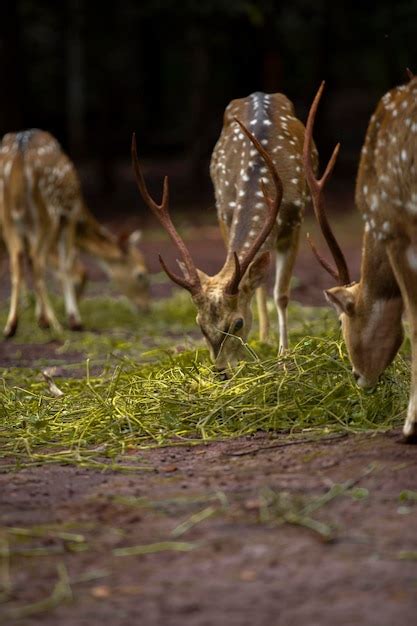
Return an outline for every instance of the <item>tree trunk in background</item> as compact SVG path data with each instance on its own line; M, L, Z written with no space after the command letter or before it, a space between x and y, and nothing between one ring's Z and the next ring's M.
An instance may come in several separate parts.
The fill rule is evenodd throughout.
M0 78L1 90L0 113L0 132L1 136L7 132L21 130L23 122L23 96L26 92L21 52L22 46L18 10L18 2L14 0L2 0L2 19L0 19Z
M190 114L189 135L187 141L190 179L194 185L199 185L207 178L206 165L209 149L208 145L211 138L207 135L210 126L208 122L210 97L209 92L209 70L210 60L204 34L200 28L194 27L190 35L191 57L190 80Z
M333 42L333 28L334 12L332 0L324 0L323 5L323 19L322 28L318 40L317 60L315 69L316 75L312 88L309 107L322 80L326 80L326 87L325 94L320 103L315 124L316 129L320 129L320 133L316 132L317 137L316 142L320 157L320 163L326 163L337 141L335 137L335 129L328 123L329 111L331 100L331 95L334 88L333 71L332 63L334 58L334 52L337 48ZM340 85L343 87L343 77ZM341 160L339 156L339 166Z
M116 189L115 165L115 161L111 146L111 139L109 142L109 136L112 130L115 116L112 113L112 104L113 94L108 85L103 85L102 94L100 101L100 112L98 118L99 123L98 128L98 135L96 138L96 144L99 150L98 159L98 172L100 191L106 197L112 196Z
M262 75L262 89L267 93L284 92L283 86L284 74L289 71L285 66L277 39L275 25L270 21L266 20L261 29L258 29L257 38L260 44L260 48L262 51L262 65L261 69Z
M270 93L283 92L283 67L281 54L275 50L267 49L264 54L263 65L263 83L265 92Z
M72 156L79 156L83 152L85 144L85 100L84 61L82 35L84 17L82 0L67 0L68 14L67 47L67 88L66 92L67 100L67 128L69 149Z

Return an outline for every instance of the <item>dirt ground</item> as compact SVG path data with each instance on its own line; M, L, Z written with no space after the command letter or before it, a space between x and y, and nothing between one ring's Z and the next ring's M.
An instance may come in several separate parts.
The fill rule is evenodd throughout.
M310 441L307 434L295 442L287 435L253 437L192 447L177 446L135 452L122 461L133 468L125 473L53 465L27 468L15 473L0 473L0 526L10 528L51 525L37 537L16 540L11 566L13 594L7 610L0 603L0 623L54 626L130 626L134 624L169 626L254 625L387 626L415 624L417 608L416 486L417 448L401 444L399 432L373 436L347 436ZM330 286L328 279L316 266L303 243L297 263L294 297L307 304L323 304L321 289ZM0 342L1 365L28 365L42 357L53 357L60 345L57 341L40 346L21 345L17 340ZM205 237L190 230L191 249L205 270L215 272L224 257L216 228L205 226ZM143 247L152 272L158 271L155 252L162 250L170 263L176 256L168 241L145 241ZM359 242L346 227L346 246L356 274L358 270ZM90 294L103 290L103 274L95 266L90 266ZM20 617L13 609L44 600L35 606L34 615ZM155 297L166 295L171 287L166 283L153 286ZM137 546L138 555L123 555L123 549ZM62 529L78 535L78 540L61 534ZM78 361L83 355L68 353L68 359ZM0 577L6 574L0 557Z
M335 441L291 444L284 436L272 440L263 436L196 447L170 447L139 454L148 471L127 475L55 466L26 469L12 477L8 474L0 476L1 525L17 527L32 524L63 524L86 537L83 552L72 553L71 543L52 536L32 541L30 545L56 550L56 555L15 559L12 569L18 605L48 597L57 581L57 564L65 565L72 597L64 596L55 610L22 619L19 623L50 626L207 625L296 625L345 626L414 624L417 607L417 544L415 531L417 503L400 503L400 493L416 488L416 448L400 444L398 433L369 437L344 437ZM333 532L326 541L307 521L283 515L271 505L270 516L265 515L263 501L273 494L286 494L292 504L311 502L347 480L350 487L311 514L311 519L331 526ZM166 549L159 553L126 556L116 555L119 548L176 540L186 544L190 551L179 552ZM178 526L188 520L189 529Z

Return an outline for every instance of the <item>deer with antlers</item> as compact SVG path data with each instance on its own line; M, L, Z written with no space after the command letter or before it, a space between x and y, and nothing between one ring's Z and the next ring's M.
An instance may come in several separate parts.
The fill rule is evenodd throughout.
M356 203L365 221L360 282L351 282L346 262L329 225L324 208L323 189L337 157L338 145L322 179L316 181L310 156L314 120L324 84L320 88L312 105L307 123L304 148L304 160L306 175L313 200L314 210L336 265L336 270L313 248L317 259L339 284L325 292L326 298L336 308L341 320L343 334L357 383L362 387L373 387L377 382L380 375L393 360L403 341L402 315L404 307L409 318L412 349L412 384L407 415L403 431L407 440L417 440L417 78L412 76L409 83L389 91L380 101L370 121L361 155L356 186Z
M197 308L197 322L207 342L213 362L218 370L224 370L243 355L243 345L248 336L252 324L251 301L256 291L259 314L261 339L266 339L268 332L265 285L271 252L276 252L276 276L274 294L279 319L280 349L288 347L287 314L290 281L298 245L301 220L308 193L302 169L302 149L304 138L304 126L295 116L292 103L282 94L253 93L250 97L232 101L225 110L223 129L211 158L210 171L215 191L217 211L221 229L227 248L226 260L221 270L214 276L209 276L196 267L186 246L172 223L169 213L168 183L165 177L162 202L159 206L149 195L138 161L135 138L132 144L132 158L139 190L145 202L169 234L181 256L180 264L182 276L172 272L160 256L162 268L174 282L189 291ZM317 152L312 144L312 161L317 162Z
M24 282L25 266L31 266L36 300L36 314L39 325L60 331L61 327L49 299L45 280L46 270L50 267L55 270L62 282L66 312L69 327L74 330L81 329L81 319L78 306L78 297L85 281L85 270L77 255L81 249L99 260L119 288L140 308L147 308L149 298L147 272L143 257L137 246L138 232L119 240L97 222L85 205L75 167L52 135L40 130L34 129L5 135L0 146L0 222L1 234L9 255L11 280L11 297L9 313L4 332L6 337L14 336L18 323L19 296Z

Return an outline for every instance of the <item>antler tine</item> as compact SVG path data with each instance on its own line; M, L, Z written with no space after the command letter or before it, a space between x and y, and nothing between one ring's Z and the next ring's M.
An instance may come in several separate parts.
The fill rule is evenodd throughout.
M159 255L160 264L171 280L190 291L194 296L201 288L201 284L196 267L186 246L172 222L169 212L169 192L168 177L164 176L163 192L161 204L157 204L149 194L143 174L141 170L137 153L136 136L133 132L131 150L132 162L136 180L139 190L144 201L151 210L162 226L166 230L179 251L181 255L188 273L189 279L180 276L169 270L161 256Z
M320 255L310 239L310 244L317 258L323 267L342 285L350 283L350 276L346 261L341 249L328 222L324 209L323 194L323 190L333 170L341 144L337 144L328 163L323 175L319 180L315 177L312 159L313 127L319 103L326 83L323 81L320 86L311 106L306 126L304 139L303 156L305 174L312 199L314 211L324 237L335 262L337 269L332 268L330 264Z
M266 187L263 180L261 180L261 188L267 208L267 216L263 226L257 236L241 261L240 262L235 251L234 256L235 269L232 277L227 287L227 292L231 294L237 293L239 284L250 264L254 259L257 253L271 232L275 224L281 203L283 194L283 190L282 183L271 157L259 141L246 127L240 120L235 117L234 119L252 143L262 157L272 177L276 191L275 199L273 201L267 194Z
M411 70L411 69L407 67L406 69L406 73L410 81L411 80L416 77L415 76L415 75Z
M313 253L317 260L328 273L334 278L337 283L339 279L338 273L318 251L309 233L307 233L306 237L309 244Z

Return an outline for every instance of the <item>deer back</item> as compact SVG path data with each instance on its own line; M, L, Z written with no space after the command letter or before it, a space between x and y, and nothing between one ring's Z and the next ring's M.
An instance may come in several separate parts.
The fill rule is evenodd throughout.
M361 155L356 187L356 201L365 222L365 230L378 241L385 241L405 235L415 238L417 223L417 78L413 78L409 83L391 90L381 99L370 121Z
M304 125L295 117L294 108L290 100L282 94L266 94L258 92L245 98L234 100L227 107L224 116L224 122L220 137L214 149L210 166L210 172L214 187L219 221L225 225L228 233L228 253L229 257L235 250L239 256L244 249L249 247L256 236L265 217L266 209L260 185L261 178L265 182L269 193L274 193L268 171L259 153L244 134L234 119L238 118L253 133L270 154L277 169L283 185L283 198L276 227L260 251L273 248L278 237L282 237L300 223L308 196L302 162L302 153L304 138ZM314 147L314 159L317 164L317 154Z
M62 150L60 144L50 133L36 129L31 129L22 132L6 134L2 139L0 154L4 164L18 157L23 160L23 175L22 179L23 193L26 199L24 219L27 233L34 235L36 231L42 230L49 223L55 223L63 218L68 220L75 219L83 211L80 185L76 171L71 161ZM0 169L0 177L4 179L4 165L2 173Z

